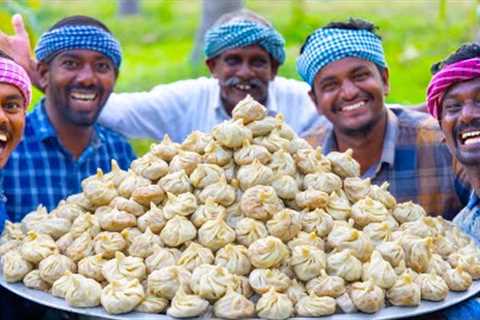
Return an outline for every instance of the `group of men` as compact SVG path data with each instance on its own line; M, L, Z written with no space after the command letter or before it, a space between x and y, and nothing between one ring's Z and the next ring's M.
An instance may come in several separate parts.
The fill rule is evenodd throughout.
M10 220L17 221L42 202L50 211L66 196L80 191L80 181L100 168L109 172L111 159L116 159L124 170L135 157L125 137L146 137L160 140L165 133L179 143L194 130L209 131L219 122L230 119L233 107L248 94L266 106L270 114L283 113L288 124L315 146L322 146L323 152L353 150L353 156L360 164L362 178L370 177L373 183L389 182L391 193L401 202L411 200L422 205L430 215L440 215L450 219L480 241L480 46L473 44L467 45L438 65L428 89L427 106L432 116L395 105L386 105L385 98L389 91L389 72L380 36L376 34L374 25L361 19L330 23L308 35L297 60L297 69L304 82L277 76L277 70L285 60L284 39L267 20L249 11L245 10L224 16L207 32L205 39L206 63L212 76L159 85L148 92L112 94L121 64L121 46L104 24L90 17L77 16L62 19L41 37L35 50L36 62L30 57L28 37L20 17L14 16L15 36L0 35L0 50L18 62L25 70L9 58L0 58L0 122L4 130L0 131L0 162L6 208L1 213ZM32 92L27 74L46 95L23 120ZM23 141L19 143L25 122Z

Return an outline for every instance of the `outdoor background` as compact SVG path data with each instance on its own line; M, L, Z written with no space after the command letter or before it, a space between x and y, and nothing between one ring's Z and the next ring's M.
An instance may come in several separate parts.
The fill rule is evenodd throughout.
M243 0L244 6L268 18L285 38L287 47L287 61L280 69L279 74L286 77L299 78L295 69L295 59L306 36L315 29L333 20L344 20L350 17L364 18L379 26L379 32L383 39L390 75L391 91L386 101L411 105L423 103L426 86L430 78L430 66L454 50L462 43L480 39L480 0L451 1L441 0L382 1L328 0ZM115 91L135 91L148 90L155 85L208 74L201 58L197 65L190 58L194 45L196 33L200 26L202 17L202 0L138 0L138 15L120 15L118 0L26 0L22 1L0 0L0 30L11 34L10 17L16 12L22 13L30 31L33 42L54 23L65 16L80 14L92 16L101 20L109 27L122 44L124 59ZM134 145L138 155L144 153L150 142L135 140ZM41 95L36 91L35 100ZM226 0L209 0L214 1L230 1Z

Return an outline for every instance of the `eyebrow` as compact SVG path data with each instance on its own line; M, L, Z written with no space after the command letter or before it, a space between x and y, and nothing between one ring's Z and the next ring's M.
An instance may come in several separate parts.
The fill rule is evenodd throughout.
M19 94L10 94L12 95L8 95L3 98L6 100L14 100L23 99L23 96Z
M353 69L348 71L348 74L351 74L360 71L365 70L369 70L367 66L361 65L359 66L358 66ZM331 76L327 76L324 78L320 80L320 84L324 83L325 82L332 81L336 79L336 76L332 75Z

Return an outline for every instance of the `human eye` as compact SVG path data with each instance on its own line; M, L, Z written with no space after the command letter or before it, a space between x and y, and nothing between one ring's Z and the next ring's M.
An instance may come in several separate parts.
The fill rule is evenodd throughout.
M331 91L335 90L336 86L336 82L334 81L329 81L321 84L320 88L324 91Z
M74 69L79 66L78 65L77 61L76 61L72 59L63 59L61 65L67 69Z
M226 57L224 61L225 61L225 63L229 66L234 66L240 63L240 59L238 57L230 56L231 57Z
M443 105L443 110L444 108L445 112L450 113L450 114L455 113L461 110L462 108L462 104L457 101L445 101Z
M366 80L369 76L369 72L367 71L359 71L354 74L354 80L357 81L362 81Z
M110 63L106 62L100 62L96 64L96 70L101 73L106 73L113 69L113 67Z
M258 67L258 68L266 66L268 62L266 59L262 58L255 58L254 60L253 58L252 64L254 67Z
M3 107L4 110L9 113L15 113L19 112L22 108L22 105L18 102L8 102L4 104Z

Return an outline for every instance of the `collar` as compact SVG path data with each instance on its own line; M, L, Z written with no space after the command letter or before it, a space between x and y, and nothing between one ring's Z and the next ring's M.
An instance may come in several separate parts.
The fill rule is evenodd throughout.
M476 190L473 190L470 196L467 204L466 207L470 209L474 209L473 208L478 206L480 201L480 199L477 195L475 191Z
M4 186L3 182L4 178L3 174L3 170L0 169L0 203L3 202L4 204L7 200L7 199L4 193L4 189L3 186Z
M385 134L383 143L382 154L380 160L375 169L375 173L379 171L383 163L387 164L393 168L395 157L395 146L399 130L399 122L398 118L392 110L386 106L387 114L387 120ZM323 152L327 154L332 151L337 151L338 149L336 140L333 128L333 124L329 123L330 127L327 132L323 146Z

